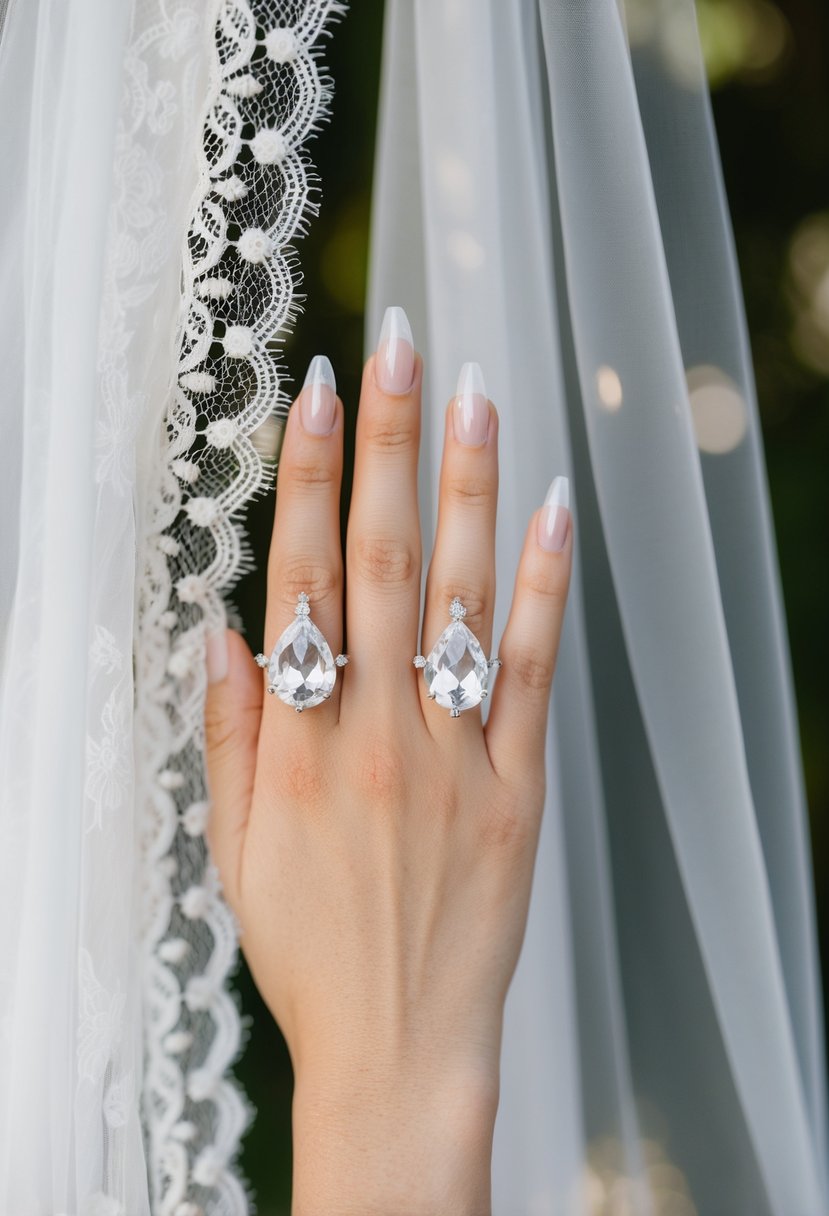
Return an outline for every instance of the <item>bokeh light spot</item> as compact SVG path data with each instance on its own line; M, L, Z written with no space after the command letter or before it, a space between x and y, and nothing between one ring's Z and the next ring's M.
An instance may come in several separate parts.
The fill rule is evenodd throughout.
M483 246L470 232L460 229L453 229L447 235L447 250L451 259L463 270L476 270L481 268L485 261L485 251Z
M709 365L700 365L690 369L686 374L693 425L698 446L702 452L713 454L722 454L734 450L743 439L747 431L748 419L746 404L737 384L719 368Z
M459 218L468 217L473 213L476 195L474 177L469 164L452 150L438 151L436 162L436 174L443 202L449 212Z
M788 258L788 295L793 314L791 341L795 353L804 364L820 374L829 375L829 212L820 212L807 217L798 227L791 240Z
M611 367L604 365L598 368L596 375L596 383L599 402L608 412L615 413L621 408L623 401L623 392L620 378L616 371Z

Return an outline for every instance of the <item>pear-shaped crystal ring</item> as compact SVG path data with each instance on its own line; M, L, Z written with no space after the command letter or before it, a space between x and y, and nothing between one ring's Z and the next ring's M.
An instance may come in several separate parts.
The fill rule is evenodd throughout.
M455 717L481 703L488 695L488 683L491 670L502 666L498 657L487 660L479 641L465 623L466 609L459 598L455 597L450 606L451 623L444 629L428 657L417 655L413 661L415 667L423 669L429 697L450 711L450 716Z
M334 658L330 647L321 632L310 619L310 604L308 595L303 592L299 594L295 610L296 618L281 634L270 656L258 654L255 661L262 668L267 668L267 692L275 695L298 712L317 706L330 697L335 683L337 667L342 667L349 662L347 654L339 654Z

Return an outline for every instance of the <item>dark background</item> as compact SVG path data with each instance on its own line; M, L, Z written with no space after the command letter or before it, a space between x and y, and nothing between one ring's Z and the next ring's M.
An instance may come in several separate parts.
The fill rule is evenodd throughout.
M743 284L756 373L797 696L809 803L824 973L828 975L829 903L827 831L829 805L829 715L826 605L829 601L829 475L829 2L821 0L698 0L698 13ZM309 306L286 345L286 361L298 383L313 353L328 353L336 369L339 392L353 418L362 364L363 318L383 7L382 0L354 0L348 17L334 28L326 59L337 86L332 118L310 147L323 182L322 208L300 250ZM243 1007L251 1023L250 1040L236 1073L259 1114L244 1143L243 1168L257 1197L260 1216L287 1216L290 1202L290 1063L283 1041L242 965L239 976ZM235 598L258 650L265 595L263 577L272 512L272 497L254 506L250 525L259 571L241 582Z

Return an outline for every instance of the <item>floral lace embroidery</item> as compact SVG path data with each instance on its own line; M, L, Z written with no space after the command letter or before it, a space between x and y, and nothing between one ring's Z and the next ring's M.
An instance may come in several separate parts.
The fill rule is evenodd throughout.
M136 915L131 897L134 857L136 759L133 741L140 738L141 721L134 716L133 683L142 664L139 647L133 670L134 617L122 548L131 549L135 532L134 501L144 438L155 420L149 414L172 353L172 340L159 358L157 317L174 315L179 288L174 269L186 213L184 201L196 177L196 168L183 173L181 149L192 150L204 93L205 13L203 0L134 0L122 68L122 94L114 138L112 190L106 237L98 342L98 395L94 469L97 498L95 559L111 572L91 587L83 848L90 874L99 878L84 887L79 911L76 1046L81 1109L99 1111L98 1120L85 1120L86 1152L95 1164L78 1182L79 1216L128 1216L141 1202L140 1124L137 1115L141 1052L137 1035L141 979L135 966ZM117 908L99 898L104 874L122 884L124 898Z
M105 812L121 806L130 783L132 772L130 760L132 743L129 732L129 691L120 682L112 690L104 705L101 720L101 733L98 739L87 737L86 760L86 830L101 828Z
M302 146L328 112L332 83L320 70L318 42L328 23L346 10L341 0L216 0L214 60L199 157L200 182L183 253L179 365L154 459L160 474L148 500L140 553L136 679L143 881L146 1055L144 1105L154 1206L162 1216L238 1215L248 1211L248 1198L234 1168L234 1156L249 1115L246 1104L226 1073L240 1047L239 1014L224 985L237 957L237 931L206 853L203 835L207 812L203 756L204 637L225 622L224 595L250 563L240 518L247 501L270 485L275 467L267 443L289 402L280 385L279 341L293 320L298 273L291 244L317 209L311 195L315 181ZM168 92L138 72L148 123L164 126L173 101ZM171 54L189 31L185 21L163 33ZM132 202L141 218L146 178ZM105 468L118 468L105 443Z
M79 953L79 973L80 1013L78 1029L78 1067L80 1076L92 1082L99 1082L104 1076L113 1050L121 1035L124 1006L124 994L118 991L111 992L102 984L95 973L91 955L87 949L81 949Z

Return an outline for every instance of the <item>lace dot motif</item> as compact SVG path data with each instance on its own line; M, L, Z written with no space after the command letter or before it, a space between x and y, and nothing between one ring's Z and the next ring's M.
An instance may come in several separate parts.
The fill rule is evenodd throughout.
M271 59L278 63L288 62L295 58L299 47L299 43L294 30L289 27L276 27L267 33L264 42L267 53Z

